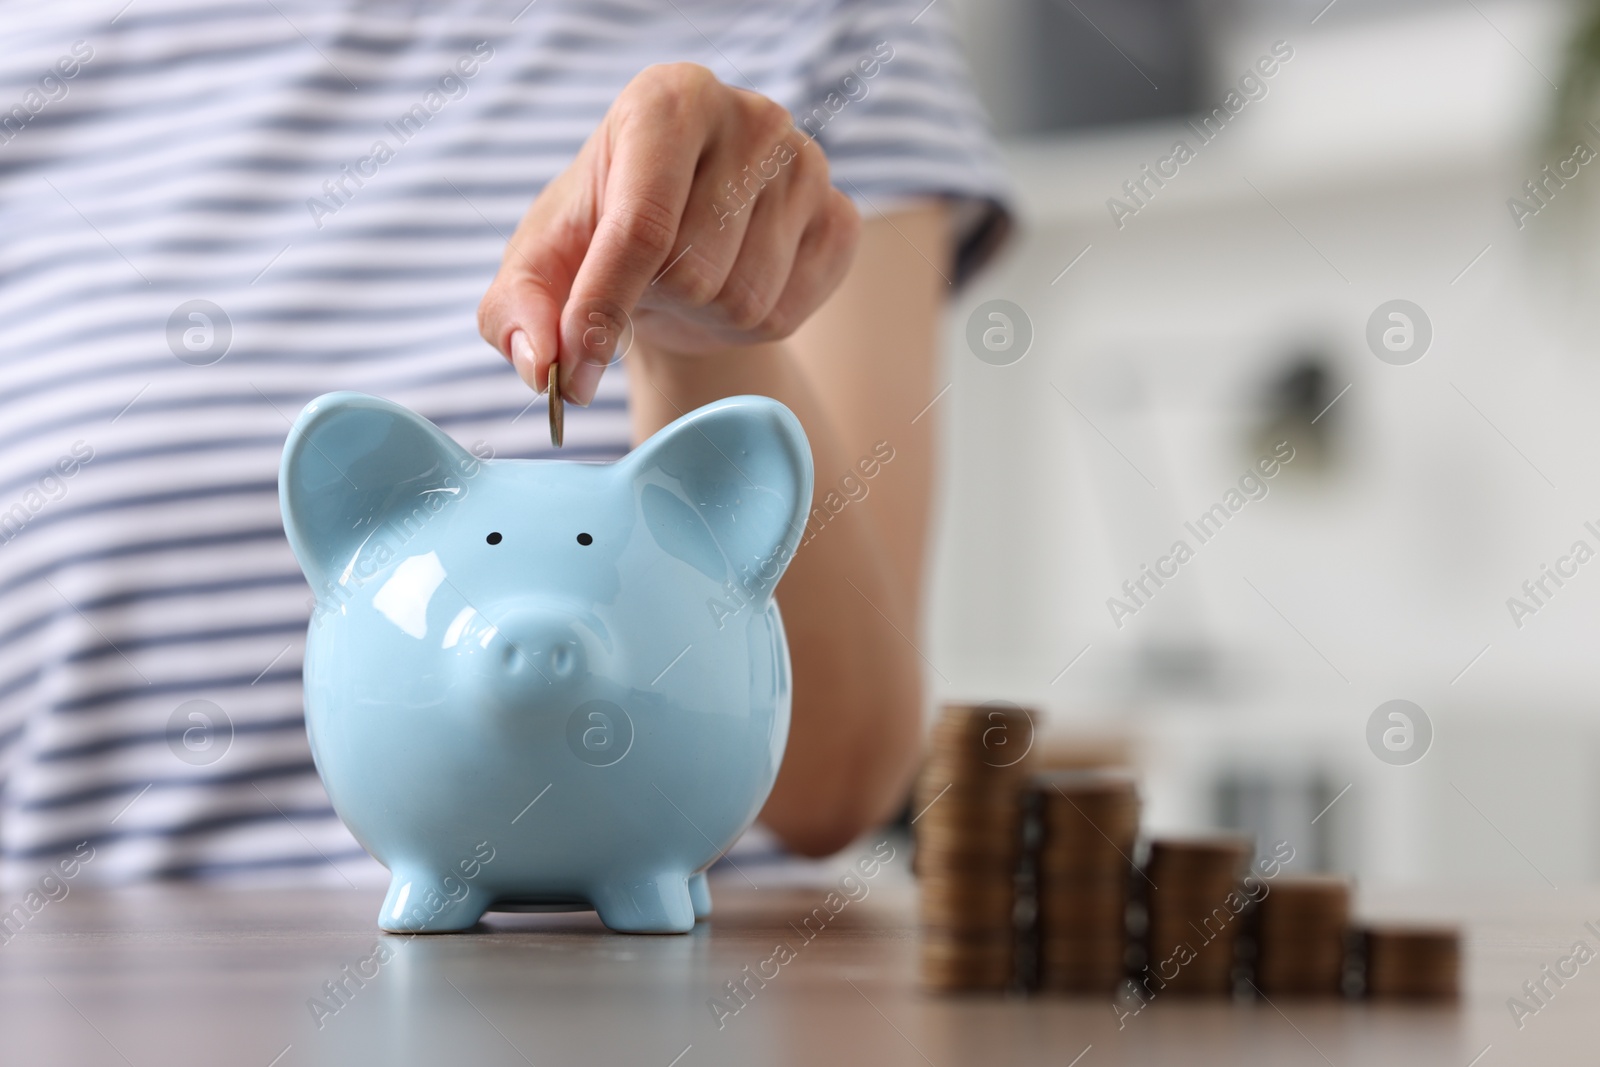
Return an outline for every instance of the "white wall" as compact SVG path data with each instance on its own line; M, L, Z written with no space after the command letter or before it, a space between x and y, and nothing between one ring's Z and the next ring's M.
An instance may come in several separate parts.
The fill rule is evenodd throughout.
M1150 763L1149 818L1159 828L1204 825L1211 780L1220 765L1315 770L1355 785L1336 808L1348 866L1375 879L1462 877L1540 883L1600 874L1594 741L1600 665L1592 651L1600 615L1600 559L1518 630L1505 599L1568 547L1600 513L1600 342L1589 310L1600 272L1564 258L1572 239L1591 244L1600 207L1599 161L1521 232L1505 201L1553 155L1540 146L1562 20L1551 5L1479 3L1340 24L1331 13L1314 26L1243 26L1221 45L1220 71L1242 70L1275 40L1292 38L1295 56L1229 127L1119 231L1104 202L1187 131L1177 124L1010 147L1028 228L1003 262L962 294L949 327L949 394L933 409L948 431L944 526L927 649L940 696L1018 699L1048 708L1053 728L1107 723L1140 737ZM1115 628L1104 602L1228 488L1259 452L1257 392L1292 344L1321 343L1350 389L1333 411L1345 452L1325 479L1289 467L1135 617ZM1436 748L1414 767L1387 767L1366 751L1365 720L1381 701L1413 699L1434 717ZM1032 351L1012 367L989 367L968 352L962 331L973 307L998 296L1023 306L1036 329ZM1424 307L1436 334L1427 357L1405 368L1380 363L1363 340L1372 309L1399 296ZM1151 647L1181 650L1208 668L1200 680L1155 681Z

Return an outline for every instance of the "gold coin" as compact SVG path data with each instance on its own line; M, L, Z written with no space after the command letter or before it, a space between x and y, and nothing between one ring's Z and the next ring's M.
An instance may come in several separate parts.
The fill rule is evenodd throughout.
M1124 969L1120 960L1084 969L1070 969L1046 965L1041 968L1039 983L1042 989L1052 992L1089 994L1094 993L1114 993L1124 976Z
M552 445L558 448L562 447L564 432L564 405L560 392L558 381L558 362L553 361L550 366L548 376L547 395L548 399L550 434Z
M962 992L1001 991L1012 985L1014 978L1014 964L1009 956L986 956L976 959L968 959L958 956L948 957L924 953L920 962L921 987L931 992Z
M1287 876L1273 881L1260 902L1260 915L1263 926L1294 927L1316 924L1342 927L1348 924L1350 888L1348 881L1328 877L1308 876L1292 878Z
M1151 879L1157 884L1161 883L1163 875L1171 875L1176 880L1188 881L1219 876L1225 881L1239 878L1244 874L1252 848L1252 841L1235 835L1215 835L1208 837L1180 838L1160 838L1152 840L1148 868Z
M1446 928L1389 926L1368 927L1365 933L1368 995L1374 997L1454 997L1459 995L1460 947L1459 931Z

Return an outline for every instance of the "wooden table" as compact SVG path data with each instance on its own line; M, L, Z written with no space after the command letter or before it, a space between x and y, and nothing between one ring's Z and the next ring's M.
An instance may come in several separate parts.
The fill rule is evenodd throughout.
M44 908L0 952L0 1064L269 1065L329 1064L616 1065L695 1067L706 1064L1079 1064L1228 1064L1449 1067L1584 1063L1600 1061L1600 960L1583 967L1519 1032L1505 1002L1581 938L1600 949L1584 920L1600 921L1600 891L1575 889L1482 893L1412 893L1361 898L1369 914L1464 919L1468 928L1466 994L1459 1005L1427 1007L1319 1002L1157 1002L1122 1028L1107 1001L1003 997L930 998L915 987L914 891L904 879L880 878L808 942L795 929L826 896L821 886L782 888L758 870L759 891L738 874L714 882L717 916L688 936L621 936L605 932L591 915L493 915L477 932L381 941L373 923L381 892L234 890L163 886L97 892L81 889ZM738 1012L718 1020L707 1001L768 959L781 940L796 951ZM324 983L344 980L346 994L334 1001Z

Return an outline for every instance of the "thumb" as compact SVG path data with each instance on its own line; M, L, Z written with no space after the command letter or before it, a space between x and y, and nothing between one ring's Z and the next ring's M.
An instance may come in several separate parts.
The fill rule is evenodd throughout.
M478 310L479 331L484 339L510 361L520 378L536 392L544 392L548 379L548 369L557 355L560 316L570 278L564 282L550 271L538 269L532 260L524 262L514 244L508 246L506 258L482 300Z
M583 225L551 219L546 205L537 200L507 244L500 268L478 307L478 323L481 336L511 362L519 377L536 392L545 392L550 367L558 358L561 314L590 238ZM563 397L567 394L566 381L562 380Z

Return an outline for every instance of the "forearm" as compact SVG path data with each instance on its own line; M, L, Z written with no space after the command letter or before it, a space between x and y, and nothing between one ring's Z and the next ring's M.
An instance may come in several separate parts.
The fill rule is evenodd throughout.
M786 758L762 818L792 849L819 854L835 851L866 828L890 817L902 799L914 764L920 730L921 672L915 641L917 597L900 579L893 554L868 508L847 506L811 532L777 588L793 661L794 707ZM800 420L810 440L817 477L814 509L846 473L860 476L857 457L846 448L809 379L785 343L755 346L728 354L669 355L637 346L628 360L635 439L641 440L686 411L726 396L750 393L773 397L788 406Z

